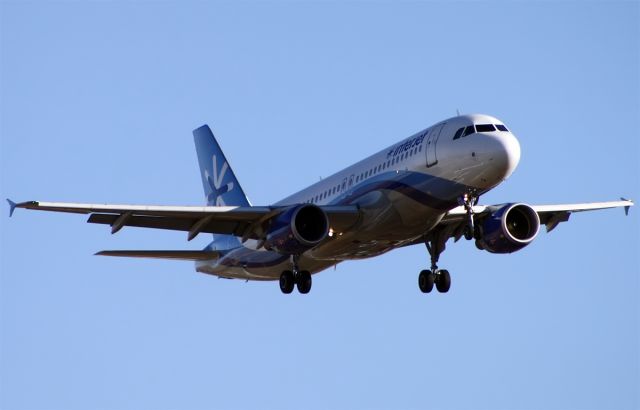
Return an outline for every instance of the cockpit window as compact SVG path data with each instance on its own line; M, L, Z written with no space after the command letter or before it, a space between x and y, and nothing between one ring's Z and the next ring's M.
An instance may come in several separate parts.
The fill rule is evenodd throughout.
M497 123L496 128L501 131L508 132L508 130L505 125L499 124L498 125Z
M489 132L496 131L494 125L490 124L477 124L476 127L477 132Z
M455 134L453 138L453 140L459 139L461 136L464 130L464 127L463 127L459 129L458 129Z
M467 126L464 132L464 134L463 136L465 137L476 132L474 126L475 125L469 125L471 126Z

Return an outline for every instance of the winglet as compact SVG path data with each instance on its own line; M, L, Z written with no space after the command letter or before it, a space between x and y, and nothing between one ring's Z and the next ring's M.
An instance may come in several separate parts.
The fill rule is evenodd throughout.
M9 217L12 217L13 214L17 205L17 204L8 198L6 199L9 204L10 208L9 213Z
M630 203L630 204L624 207L625 215L628 216L630 207L631 206L633 205L633 201L630 200L622 197L620 199L624 201L626 201Z

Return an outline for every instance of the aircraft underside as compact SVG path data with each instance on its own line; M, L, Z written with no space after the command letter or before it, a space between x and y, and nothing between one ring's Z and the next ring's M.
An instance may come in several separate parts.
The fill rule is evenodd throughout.
M335 235L316 247L300 255L297 262L298 269L314 274L336 265L342 261L363 259L374 257L414 242L422 237L439 223L444 213L442 209L434 209L421 203L397 190L378 190L376 202L363 210L363 218L369 222L364 224L357 230ZM255 240L247 243L248 247L240 247L223 252L223 256L216 261L196 261L196 271L226 278L250 280L278 280L283 272L292 268L292 256L262 249L255 250Z

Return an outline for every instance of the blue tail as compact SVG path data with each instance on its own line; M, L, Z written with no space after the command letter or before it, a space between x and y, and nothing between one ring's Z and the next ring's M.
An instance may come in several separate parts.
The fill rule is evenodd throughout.
M206 124L193 131L194 138L207 205L214 206L251 206L228 162L209 127Z
M210 129L206 124L193 131L196 150L207 205L214 206L251 206L228 162ZM241 246L239 238L231 235L213 234L213 242L207 246L205 250L224 250L231 249Z

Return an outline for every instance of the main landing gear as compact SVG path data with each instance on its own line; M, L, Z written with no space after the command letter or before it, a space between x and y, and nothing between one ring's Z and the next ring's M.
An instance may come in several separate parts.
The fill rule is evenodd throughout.
M446 293L449 291L451 284L451 277L448 271L443 269L439 269L437 265L440 254L445 250L447 237L441 232L437 232L424 242L431 257L431 270L421 270L418 279L418 283L420 290L424 293L430 293L435 285L436 289L441 293Z
M297 285L298 292L302 294L307 294L311 290L312 284L311 272L298 269L298 257L292 257L293 263L293 271L289 270L284 271L281 273L279 281L280 289L284 294L291 294L293 290Z

